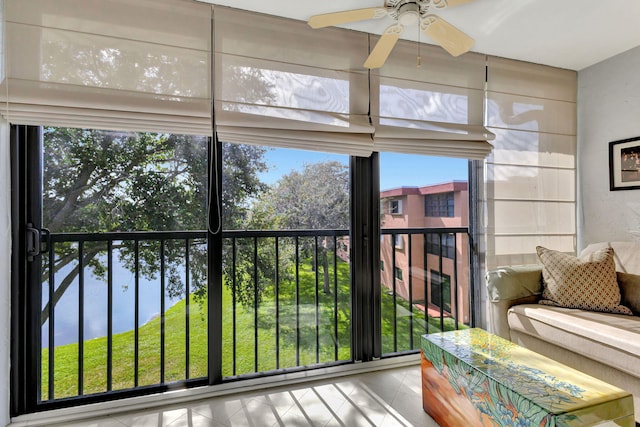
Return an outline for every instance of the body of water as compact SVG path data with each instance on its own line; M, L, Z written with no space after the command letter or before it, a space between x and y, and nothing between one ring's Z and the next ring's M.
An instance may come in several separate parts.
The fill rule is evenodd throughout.
M84 282L84 340L106 336L108 332L108 282L92 273L90 268L86 268ZM113 321L112 330L114 334L135 329L135 274L129 270L114 255L113 260L113 290L112 294L113 302ZM79 282L77 277L55 306L54 323L54 338L55 346L73 343L78 341L79 320ZM161 282L158 274L156 278L151 280L140 274L139 281L139 326L160 315L161 307ZM49 347L48 321L42 327L42 348ZM165 311L186 296L172 298L165 295ZM74 266L68 265L56 273L56 280L61 281ZM46 282L43 286L43 307L48 300L48 285ZM184 285L184 266L179 273Z

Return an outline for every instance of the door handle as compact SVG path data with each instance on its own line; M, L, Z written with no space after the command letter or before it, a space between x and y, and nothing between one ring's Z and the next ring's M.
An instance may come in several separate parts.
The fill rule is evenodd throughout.
M31 262L34 261L35 257L43 253L49 252L49 238L50 232L48 229L44 228L40 230L34 227L32 223L28 223L25 230L26 236L26 250L27 260Z
M34 261L35 257L39 255L40 251L40 231L36 228L34 228L32 223L28 223L25 230L26 236L26 248L27 260L31 262Z

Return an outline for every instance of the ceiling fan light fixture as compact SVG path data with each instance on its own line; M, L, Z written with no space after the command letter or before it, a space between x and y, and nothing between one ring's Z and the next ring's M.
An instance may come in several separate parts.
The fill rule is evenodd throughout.
M410 26L416 24L420 18L420 8L417 2L408 2L401 5L398 10L398 21L401 25L406 26Z

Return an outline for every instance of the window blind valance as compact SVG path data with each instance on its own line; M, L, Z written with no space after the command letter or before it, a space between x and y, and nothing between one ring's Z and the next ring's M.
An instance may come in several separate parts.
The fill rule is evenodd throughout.
M138 0L134 2L118 0L30 0L5 0L6 59L6 77L0 89L0 108L4 117L17 124L89 127L104 129L171 132L204 135L211 135L211 31L210 6L184 0Z

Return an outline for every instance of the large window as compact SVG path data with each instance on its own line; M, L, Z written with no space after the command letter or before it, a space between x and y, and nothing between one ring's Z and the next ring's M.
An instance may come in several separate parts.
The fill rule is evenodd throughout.
M134 9L133 18L120 25L122 1L95 0L106 7L79 11L73 1L37 2L27 10L10 0L7 21L11 21L6 88L8 117L15 122L118 129L110 134L96 129L45 133L44 149L38 128L17 124L12 145L20 155L13 185L20 194L15 216L15 230L28 229L31 260L19 260L30 274L14 283L15 294L41 288L36 297L15 308L13 322L19 342L12 363L16 414L70 404L59 399L108 399L139 392L162 391L173 387L209 384L375 358L417 350L421 333L464 327L469 321L468 223L453 217L438 222L422 215L423 198L435 183L468 180L468 159L483 159L491 148L482 125L486 56L470 53L455 59L437 47L426 47L434 66L417 75L407 58L414 58L414 43L398 43L387 65L375 77L360 70L375 36L334 28L313 31L305 23L228 8L168 0ZM435 268L451 276L453 317L446 322L429 307L428 272ZM460 254L457 261L424 253L428 234L454 233ZM80 162L74 156L103 153L104 157ZM65 202L79 195L89 203L83 206ZM378 219L380 198L392 202ZM43 174L46 186L27 189ZM81 142L76 153L63 138ZM74 217L73 228L64 228L65 216ZM299 154L301 149L316 150L315 154ZM154 19L132 19L152 13Z
M30 2L7 0L7 75L0 94L12 127L13 254L17 272L12 283L12 320L18 331L12 344L12 414L69 405L67 398L114 398L143 387L145 392L245 378L417 351L421 333L472 326L470 250L481 246L489 266L535 260L535 245L541 242L570 253L575 247L575 73L470 53L455 58L436 46L421 45L431 64L415 73L415 42L398 41L386 65L371 75L360 68L377 36L337 28L311 29L306 23L202 3L173 0L139 3L97 0L104 7L79 9L72 0ZM470 246L469 193L483 198L486 238ZM482 192L469 175L469 159L484 160L490 150ZM449 292L430 289L431 271L448 277ZM338 158L316 152L305 157L268 148L323 150L341 154ZM431 304L433 293L449 296L449 316ZM34 128L32 123L44 123L75 128ZM392 201L381 210L378 200Z

